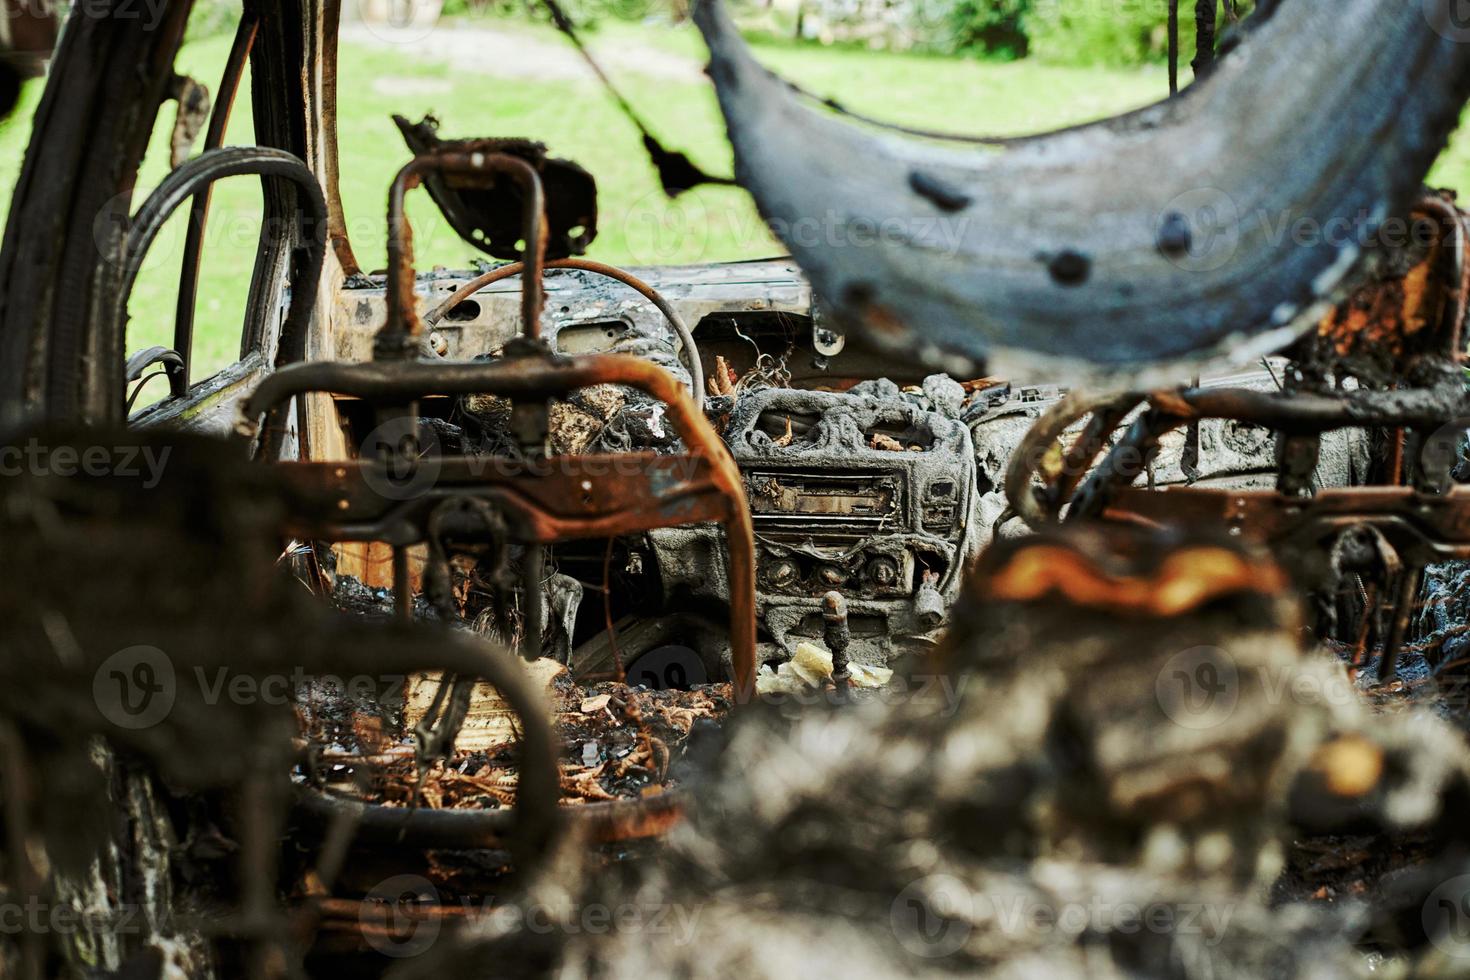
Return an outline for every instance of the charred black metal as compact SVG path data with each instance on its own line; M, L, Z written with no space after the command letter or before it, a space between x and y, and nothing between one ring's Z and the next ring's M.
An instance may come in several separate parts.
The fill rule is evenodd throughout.
M652 133L637 112L616 87L587 49L580 37L576 27L556 0L540 0L550 13L554 24L577 50L626 117L640 133L645 150L659 175L660 184L667 196L672 198L699 186L708 185L734 186L737 182L731 178L712 176L705 172L684 153L667 149Z
M824 642L833 657L832 679L839 692L845 692L850 678L847 653L851 638L846 599L838 592L829 592L823 598Z
M4 247L0 253L0 385L5 397L4 413L11 421L41 414L49 418L117 421L124 404L121 370L125 356L121 326L110 314L126 229L127 191L140 164L172 74L173 55L181 42L190 2L171 0L158 9L156 18L120 16L122 0L86 11L74 8L52 63L52 83L34 118L35 137L25 159L7 219Z
M546 257L551 260L584 254L598 233L597 185L594 176L573 161L550 157L545 145L531 140L502 138L445 140L438 136L439 121L431 116L415 124L396 114L393 119L413 155L431 155L442 150L463 153L506 154L523 160L536 170L545 190L547 234ZM445 175L430 172L424 179L425 187L451 226L466 242L499 259L518 260L523 254L525 200L521 186L513 180L483 188L466 186Z
M1285 5L1251 27L1238 52L1179 96L1126 116L1017 143L995 154L880 145L868 131L810 108L754 59L718 0L703 0L694 13L710 47L715 80L744 182L768 219L795 222L805 215L835 213L855 227L895 220L909 222L910 234L876 249L852 250L793 240L788 243L830 311L888 350L943 369L1008 355L1029 368L1124 383L1157 368L1233 358L1253 360L1313 326L1319 307L1355 281L1365 251L1357 244L1276 242L1259 224L1262 215L1309 217L1317 226L1363 214L1405 215L1470 91L1470 53L1415 8L1390 0ZM1158 249L1158 219L1171 210L1219 214L1230 205L1208 255L1173 260ZM947 240L923 218L933 206L908 184L918 166L975 200ZM1404 138L1367 148L1349 165L1342 156L1343 133L1392 128ZM1088 257L1091 274L1054 276L1048 264L1028 260L1067 251ZM1221 161L1216 147L1244 145L1247 132L1252 146L1269 145L1280 160ZM1096 210L1102 201L1131 201L1138 210L1128 217ZM1228 185L1200 193L1198 174L1209 172ZM1249 60L1238 53L1256 44L1270 56ZM1389 74L1404 79L1402 86L1381 83Z
M1218 0L1196 0L1195 16L1196 32L1196 54L1191 66L1197 80L1206 76L1214 66L1216 58L1216 28Z
M300 243L304 254L296 276L298 291L293 293L277 357L277 364L295 363L305 358L307 325L312 317L327 247L327 208L318 180L300 159L287 152L263 147L235 147L209 150L172 171L139 209L130 229L121 269L121 279L113 304L113 317L125 325L132 288L154 241L167 219L187 201L196 206L216 181L246 174L294 188L298 203L298 217L290 234ZM187 374L186 350L177 352Z
M212 183L194 197L191 204L182 259L175 318L174 347L183 362L183 373L186 383L190 375L194 321L203 241L213 188ZM247 8L242 14L222 75L209 121L203 149L207 151L221 148L245 68L259 28L258 12Z
M1392 972L1434 974L1438 904L1369 894L1354 917L1278 870L1303 830L1413 836L1426 874L1463 873L1470 780L1454 730L1432 719L1376 717L1357 695L1301 704L1279 692L1344 680L1396 709L1421 698L1426 669L1445 685L1470 657L1462 604L1427 609L1467 580L1446 561L1470 559L1470 402L1460 365L1470 290L1470 228L1445 194L1413 205L1422 243L1374 256L1371 286L1338 305L1269 372L1196 381L1182 391L1071 393L1017 379L966 377L960 360L906 332L914 287L938 287L947 259L927 255L907 281L877 261L845 277L804 254L818 289L853 308L818 309L802 272L786 261L629 272L541 255L589 236L590 177L519 141L440 142L430 120L404 132L422 150L392 189L389 280L357 274L336 192L334 37L338 8L289 1L241 21L209 139L215 143L248 49L261 148L213 149L177 170L138 214L117 293L84 285L120 307L149 240L175 203L206 201L200 181L248 161L274 166L240 363L191 388L187 368L196 251L187 248L177 347L112 358L103 387L95 355L124 334L90 314L61 330L54 313L104 301L47 294L95 265L13 219L0 265L0 330L35 316L1 344L32 359L0 378L4 413L77 414L164 369L173 397L133 417L147 431L41 430L0 446L0 462L35 445L73 459L99 444L170 457L158 480L34 471L0 484L0 534L11 558L0 593L0 866L14 895L147 911L138 936L0 936L0 960L37 977L53 962L121 975L166 969L196 977L322 975L394 938L397 900L373 885L400 877L435 928L471 918L458 897L539 917L481 922L394 969L408 978L519 970L664 975L792 974L817 933L833 970L884 975L930 972L1245 977L1367 972L1365 946ZM1384 0L1344 0L1345 36L1320 38L1342 76L1308 65L1337 116L1298 120L1321 136L1299 158L1350 176L1312 197L1323 208L1369 191L1394 206L1465 91L1464 62ZM963 315L1026 339L1052 317L1106 366L1154 359L1105 327L1155 280L1121 282L1081 209L1039 206L1012 256L1044 303L959 292ZM77 20L37 125L59 118L68 147L109 153L105 185L127 187L184 23L175 10L157 40L120 30L115 50ZM1093 893L1142 906L1212 903L1235 914L1227 928L1003 930L951 899L1016 895L1053 907ZM1207 288L1216 346L1262 326L1241 313L1273 289L1272 336L1328 299L1354 257L1334 256L1329 268L1175 277ZM1100 126L1002 143L996 161L1146 143L1184 119L1221 123L1213 25L1202 21L1195 93ZM457 227L527 261L488 272L414 271L402 197L421 178ZM931 227L988 212L995 195L928 152L891 173ZM1164 204L1131 229L1129 262L1186 267L1207 237L1210 200ZM566 910L634 902L715 909L677 943L655 930L578 928ZM263 683L294 671L397 677L409 690L340 695L313 675L276 702L214 696L196 677ZM799 116L781 99L742 101L767 81L712 31L720 95L776 132ZM118 85L119 120L72 120L59 100L110 107L76 79L76 50L138 59L93 81ZM79 229L81 211L45 190L28 160L16 209L42 233ZM1387 148L1335 138L1344 127L1376 131L1389 102L1404 114L1402 140ZM791 161L760 162L731 112L743 174L758 195ZM643 132L668 191L705 177ZM835 174L879 158L819 154L784 187ZM1327 22L1319 8L1262 5L1271 25ZM855 311L909 360L876 354L846 322ZM1155 320L1127 325L1196 353L1199 335L1171 335ZM229 442L162 435L166 424L241 435ZM161 721L134 724L161 694L175 681ZM932 912L957 944L935 956ZM218 930L178 911L220 910ZM62 216L46 225L28 194Z
M910 175L910 184L914 191L933 202L939 209L948 212L962 211L973 202L973 198L949 185L943 180L922 170L915 170Z

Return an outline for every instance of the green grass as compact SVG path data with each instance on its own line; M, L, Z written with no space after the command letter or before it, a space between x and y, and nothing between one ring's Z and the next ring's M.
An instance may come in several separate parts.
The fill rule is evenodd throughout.
M199 381L238 359L244 307L257 248L261 194L258 180L237 177L216 185L202 262L195 331L194 378ZM185 206L175 213L151 250L133 291L127 350L132 351L156 344L173 347L173 324L187 210ZM0 129L0 187L6 188L0 208L8 207L9 192L18 176L30 130L30 118L41 95L42 81L28 82L20 107ZM187 45L179 56L178 70L204 81L213 93L232 39L217 36ZM173 124L173 111L166 111L156 127L133 203L135 209L168 171L168 138ZM253 143L248 82L236 104L226 142ZM165 387L155 381L143 397L162 394Z
M344 208L357 257L367 271L385 264L384 215L388 185L408 154L390 118L395 112L416 120L429 111L439 116L445 136L525 136L544 141L556 155L575 159L594 173L600 187L601 233L589 252L593 258L628 265L735 260L777 254L782 250L761 225L747 196L736 188L703 188L670 203L663 198L636 134L601 87L567 80L508 79L467 72L426 56L427 47L393 49L349 43L342 48L339 75L339 134ZM765 42L756 45L761 60L791 79L866 113L928 128L1006 134L1077 123L1145 104L1164 95L1167 80L1162 67L1128 70L1056 67L1030 61L1004 63L876 53ZM196 380L237 358L241 316L256 249L260 195L258 181L237 178L217 188L202 273L196 342ZM730 173L730 151L711 88L701 80L674 81L614 70L618 85L668 147L685 151L711 174ZM170 344L183 222L182 211L150 255L133 297L129 350L157 343ZM415 229L418 267L466 268L479 254L450 231L425 193L411 194L409 212ZM702 45L693 30L609 23L593 36L594 43L632 42L702 62ZM14 186L40 86L32 82L21 108L0 130L0 187ZM215 88L230 38L217 37L189 43L181 54L179 68ZM1430 180L1438 185L1470 187L1470 138L1456 139ZM135 203L165 175L171 112L159 124ZM470 27L508 31L542 44L564 44L553 30L520 22L476 20ZM227 144L252 142L248 86L236 106Z

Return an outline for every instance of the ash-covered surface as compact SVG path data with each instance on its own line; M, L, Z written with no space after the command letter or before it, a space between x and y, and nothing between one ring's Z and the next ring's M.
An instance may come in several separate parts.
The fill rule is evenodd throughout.
M897 695L836 706L823 696L731 710L727 687L668 693L555 681L566 808L686 788L694 812L663 848L619 846L620 863L574 839L534 879L506 880L506 853L358 845L332 895L357 897L403 873L437 883L443 897L536 914L476 917L420 955L395 964L399 974L788 976L811 965L862 975L1257 977L1463 975L1457 917L1467 895L1470 792L1464 738L1426 660L1410 651L1389 686L1372 685L1372 661L1353 684L1338 657L1303 654L1298 610L1283 597L1245 589L1170 620L1076 608L1060 602L999 602L979 592L1018 546L1005 544L986 557L956 613L944 661L899 678ZM147 574L159 608L215 612L167 645L179 674L247 662L262 676L430 669L458 632L325 615L276 564L280 550L265 529L206 537L178 520L179 506L205 484L243 512L270 499L224 466L215 483L182 469L157 500L143 494L94 518L65 517L66 535L25 545L26 568L88 572L70 596L69 622L92 624L85 670L57 669L27 577L16 575L10 603L35 655L10 691L17 713L50 687L91 706L93 674L116 637L90 616L101 593L118 623L135 614L86 557L105 546L109 568ZM382 802L495 810L511 804L515 771L500 750L459 754L417 787L411 744L392 720L349 699L332 711L327 684L300 698L299 714L330 778L353 783L364 772ZM151 840L137 851L157 882L190 873L229 883L241 836L216 835L175 796L131 807ZM205 786L226 756L291 725L262 727L256 708L211 705L181 684L190 701L162 726L164 759ZM385 593L344 584L339 601L369 618L388 615ZM87 899L103 910L137 895L111 870ZM222 553L256 577L208 587ZM594 908L640 910L621 925L587 927ZM45 744L86 754L90 741L58 726ZM729 714L722 745L702 737ZM193 832L183 843L168 836L177 820ZM161 566L159 539L181 558ZM35 769L47 794L65 790ZM136 639L159 635L150 615ZM273 583L266 602L247 583ZM358 911L331 921L362 927ZM1049 545L1083 549L1071 536ZM288 836L289 848L320 841Z
M770 642L762 645L761 660L789 660L799 643L821 638L821 598L832 589L843 593L855 625L849 655L853 661L882 666L901 656L932 649L958 591L964 570L984 542L970 433L959 420L971 393L951 378L937 374L908 389L884 379L866 381L840 392L773 387L735 388L723 413L716 407L725 440L745 479L757 542L757 617ZM728 601L728 584L710 572L709 556L718 541L715 529L664 529L650 534L669 599L681 594Z
M575 683L565 671L556 675L548 692L552 723L562 748L560 764L564 805L621 799L635 799L678 785L677 772L687 739L697 724L715 724L724 720L733 702L729 684L702 685L692 690L655 691L611 681L584 686ZM502 744L473 750L459 749L421 773L415 756L413 733L398 714L381 711L373 701L335 687L316 685L302 699L298 713L309 739L326 750L328 782L352 787L353 793L373 803L395 806L495 809L514 805L517 783L517 742L513 731ZM477 698L495 697L482 691Z
M1454 932L1470 871L1470 771L1460 733L1426 709L1375 713L1359 695L1339 658L1302 651L1294 605L1246 591L1179 618L1156 620L1036 603L962 601L947 650L948 685L894 704L760 706L737 713L696 789L694 814L658 857L592 881L574 852L511 905L509 914L480 921L400 971L406 977L473 971L495 962L531 962L533 975L787 976L810 968L814 954L825 972L863 976L1234 977L1458 976L1466 948ZM588 933L581 909L632 903L668 910L667 929L640 924ZM1172 688L1182 680L1219 685L1213 700Z
M672 453L679 445L676 433L667 420L665 406L647 396L622 386L598 385L552 401L549 408L547 452L552 457L644 450ZM451 423L437 422L438 429L448 434L444 442L451 452L468 455L492 455L516 458L523 454L511 433L511 401L497 396L467 396L460 399ZM663 364L666 369L687 381L688 374L675 364Z
M1163 436L1155 462L1133 482L1137 485L1163 487L1187 485L1215 489L1273 489L1276 484L1277 463L1274 433L1264 427L1227 419L1206 419L1199 423L1199 454L1195 472L1188 474L1185 468L1186 431L1180 428ZM1023 522L1013 519L1000 522L1008 507L1004 489L1006 473L1013 453L1034 423L1066 392L1054 387L998 387L988 400L975 399L964 415L974 443L982 519L988 534L1013 537L1027 533ZM1324 488L1362 485L1370 472L1373 460L1369 437L1359 430L1324 432L1318 461L1313 473L1313 486ZM1231 386L1253 391L1277 391L1289 366L1276 358L1258 372L1205 381L1204 388ZM1067 431L1067 442L1081 432L1083 419ZM1116 442L1128 428L1127 421L1116 428L1112 441Z
M1417 649L1432 662L1437 672L1459 677L1461 685L1470 684L1470 602L1470 562L1456 561L1429 566L1425 571L1420 597L1420 606L1417 612L1410 637Z
M370 622L383 622L393 619L395 615L393 592L391 588L370 586L351 576L339 575L334 578L329 604L341 613ZM429 602L419 593L414 598L414 620L436 621L440 618Z

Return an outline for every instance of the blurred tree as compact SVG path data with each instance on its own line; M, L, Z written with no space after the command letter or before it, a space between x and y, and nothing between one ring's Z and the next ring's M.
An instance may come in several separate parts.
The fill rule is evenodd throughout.
M1028 54L1030 46L1025 27L1025 19L1032 5L1032 0L956 0L949 12L950 36L947 53L962 52L1007 59L1021 58Z

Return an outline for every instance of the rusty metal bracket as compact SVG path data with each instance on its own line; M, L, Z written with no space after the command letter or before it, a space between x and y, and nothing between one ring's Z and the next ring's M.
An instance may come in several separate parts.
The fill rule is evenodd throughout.
M524 160L538 171L545 189L548 258L561 258L583 254L598 234L597 185L593 175L574 161L552 157L544 144L525 138L442 139L439 135L439 122L432 114L415 124L399 114L392 118L414 156L446 150L510 155ZM445 178L429 173L423 184L449 224L466 243L499 259L519 259L523 197L519 187L483 189L451 186Z
M1346 428L1401 427L1423 434L1439 431L1448 420L1470 416L1470 405L1459 371L1446 362L1438 367L1433 383L1421 388L1381 391L1356 391L1337 396L1302 393L1266 393L1237 389L1203 389L1156 393L1149 398L1152 408L1137 419L1075 496L1068 520L1084 520L1096 517L1113 505L1115 498L1153 458L1164 435L1197 419L1230 419L1264 426L1289 436L1315 436L1323 432ZM1425 474L1420 483L1443 483L1435 474ZM1444 469L1444 460L1435 460Z
M1312 498L1294 498L1271 491L1253 490L1221 491L1210 489L1174 487L1158 491L1135 488L1122 488L1105 515L1134 514L1168 526L1216 526L1268 544L1289 545L1304 552L1329 554L1332 540L1350 528L1365 526L1380 532L1391 543L1406 565L1425 565L1458 558L1470 558L1470 487L1456 487L1442 495L1422 494L1408 487L1361 487L1319 490Z
M539 338L542 303L542 270L546 250L545 203L540 176L526 160L503 154L442 150L415 157L398 172L390 189L388 208L388 244L387 319L375 342L376 359L400 359L413 356L423 331L414 300L416 274L413 263L412 232L405 213L406 191L418 186L427 174L435 173L459 179L470 186L489 186L497 175L506 176L520 184L525 205L523 223L525 261L532 271L523 284L522 327L525 337Z
M1171 488L1160 492L1128 487L1119 492L1104 516L1111 518L1140 518L1170 527L1224 527L1234 534L1254 539L1283 556L1330 555L1335 540L1348 531L1365 527L1388 543L1403 562L1394 621L1380 664L1380 677L1391 678L1407 626L1406 615L1417 592L1420 571L1427 566L1450 560L1470 559L1470 487L1456 487L1442 495L1420 493L1409 487L1363 487L1319 490L1311 499L1264 491L1221 491L1193 488Z
M545 269L567 269L592 273L618 281L639 293L661 312L681 343L685 362L691 375L691 385L696 404L702 407L706 401L706 387L703 364L691 331L676 309L648 283L617 267L585 259L567 258L545 263ZM525 273L525 263L513 263L485 272L461 286L423 318L427 327L432 328L464 301L488 286Z
M429 540L433 509L448 496L486 500L501 510L512 535L526 545L532 568L542 547L558 541L618 536L701 522L723 523L727 539L731 614L730 637L736 701L753 697L755 676L755 553L752 521L739 468L702 411L670 374L648 361L622 355L555 356L540 349L539 336L545 244L544 201L538 174L526 161L504 155L442 150L416 158L398 172L389 194L389 271L386 321L376 341L373 364L312 363L288 366L268 377L244 403L238 429L251 440L293 399L311 392L355 397L376 404L380 414L415 418L417 401L429 396L495 394L525 403L541 402L581 388L615 383L632 387L663 403L689 454L680 457L642 454L545 459L534 447L524 462L493 458L405 459L416 475L413 487L395 487L384 460L346 463L281 463L280 467L297 490L296 533L324 540L382 540L395 548L395 592L400 613L409 611L406 547ZM431 171L478 181L499 173L521 182L524 202L523 352L494 362L453 363L411 360L425 328L416 311L411 231L404 210L405 193ZM535 622L532 592L539 588L528 582L528 618Z
M324 392L399 405L430 395L493 394L519 398L544 397L601 384L623 384L637 389L667 405L669 420L689 450L687 457L641 454L562 458L518 464L507 460L437 459L421 464L440 467L423 499L395 501L369 489L386 477L373 462L278 464L299 493L298 533L342 540L385 540L400 546L427 541L425 523L434 503L446 496L482 495L503 507L513 531L532 543L636 533L659 527L715 520L724 524L729 554L732 653L737 701L748 701L755 686L755 582L753 527L738 467L717 434L678 382L653 363L623 355L591 355L572 358L519 358L487 363L315 363L287 367L267 378L243 406L242 433L253 436L261 417L303 393Z

